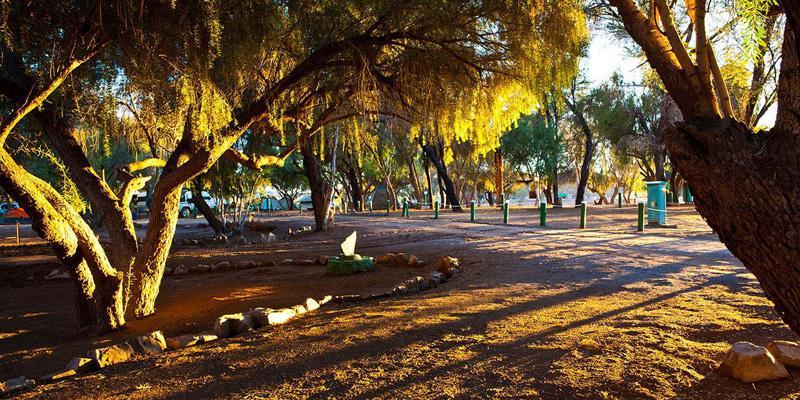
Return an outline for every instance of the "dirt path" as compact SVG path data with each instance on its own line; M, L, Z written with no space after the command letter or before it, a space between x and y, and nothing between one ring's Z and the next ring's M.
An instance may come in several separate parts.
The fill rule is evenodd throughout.
M443 253L461 258L465 272L443 286L421 294L326 309L285 326L153 357L140 358L76 380L41 387L22 398L466 398L777 398L800 394L800 372L785 381L745 385L718 376L712 371L730 342L748 340L763 345L774 339L799 339L777 317L752 276L733 258L698 215L690 209L671 210L671 218L680 228L635 232L635 209L591 208L588 229L578 230L577 209L551 210L547 228L539 228L537 210L512 210L511 225L503 225L498 210L481 209L478 223L468 223L469 214L442 213L442 219L434 222L430 212L414 212L409 220L377 213L370 216L339 216L335 232L302 235L287 242L216 249L177 248L169 264L225 259L274 259L310 257L335 252L338 241L358 228L360 254L375 255L388 251L404 251L430 260ZM345 277L323 277L323 267L280 267L166 279L155 317L133 322L128 330L108 339L113 342L136 333L159 328L170 334L207 328L215 316L259 305L273 307L294 304L311 295L375 292L423 271L382 267L376 272ZM63 326L72 311L62 303L69 296L67 283L33 281L2 266L0 329L0 378L45 372L102 341L87 339ZM310 224L310 216L283 215L266 218L281 228Z

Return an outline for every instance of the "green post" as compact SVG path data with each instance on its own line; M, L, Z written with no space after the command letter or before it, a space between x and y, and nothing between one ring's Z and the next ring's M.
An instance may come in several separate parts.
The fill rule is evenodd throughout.
M508 201L507 201L503 203L503 222L504 224L508 224L509 220L509 205Z
M546 224L546 212L547 214L546 208L547 204L543 202L540 205L540 226L545 228Z
M586 228L586 218L587 208L586 203L581 203L580 212L580 228L582 229Z
M475 202L474 200L470 202L470 221L473 222L475 221Z
M502 207L503 204L505 204L505 197L504 193L500 193L499 203Z
M439 202L437 199L434 203L434 219L438 220L439 218Z
M638 231L641 231L640 232L644 230L644 204L642 203L638 203Z
M390 214L391 212L391 202L389 201L387 201L387 209L386 207L387 214Z
M618 193L618 208L622 208L622 193L620 193L622 192Z

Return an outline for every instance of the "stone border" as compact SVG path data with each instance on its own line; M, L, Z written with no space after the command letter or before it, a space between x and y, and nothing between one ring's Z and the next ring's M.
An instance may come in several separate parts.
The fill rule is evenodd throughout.
M277 310L269 308L258 307L242 313L222 315L214 322L214 333L187 334L167 339L160 330L146 335L131 338L122 343L91 350L83 357L75 357L60 371L54 372L41 377L37 380L28 379L24 376L0 382L0 396L12 395L31 389L37 385L59 381L100 370L108 366L118 364L126 361L135 354L155 354L170 350L175 350L213 341L219 338L229 338L261 328L284 324L300 316L318 309L328 303L349 303L411 294L435 288L461 272L458 259L452 257L444 256L439 259L437 270L430 273L426 279L420 276L407 280L385 292L365 295L327 295L318 301L308 297L303 304ZM227 263L226 269L231 267L230 262L224 261L215 265ZM247 269L258 265L249 261ZM203 267L204 272L212 271Z

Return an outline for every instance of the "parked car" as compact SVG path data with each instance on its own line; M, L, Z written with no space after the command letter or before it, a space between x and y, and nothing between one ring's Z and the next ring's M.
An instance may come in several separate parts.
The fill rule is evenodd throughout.
M313 205L311 195L304 195L299 198L297 202L297 208L300 210L304 211L308 211L313 210Z
M185 218L190 217L194 213L195 209L195 205L190 201L192 197L192 193L189 191L185 191L181 196L181 200L179 206L179 213L180 217ZM203 190L202 196L211 209L216 208L217 204L216 200L207 192Z

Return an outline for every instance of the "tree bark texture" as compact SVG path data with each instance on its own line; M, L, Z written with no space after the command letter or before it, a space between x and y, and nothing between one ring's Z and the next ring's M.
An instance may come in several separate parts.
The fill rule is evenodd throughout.
M422 146L424 151L436 169L438 175L442 181L446 197L451 207L453 212L459 212L463 211L462 209L452 181L448 174L445 166L443 162L432 146L426 144Z

